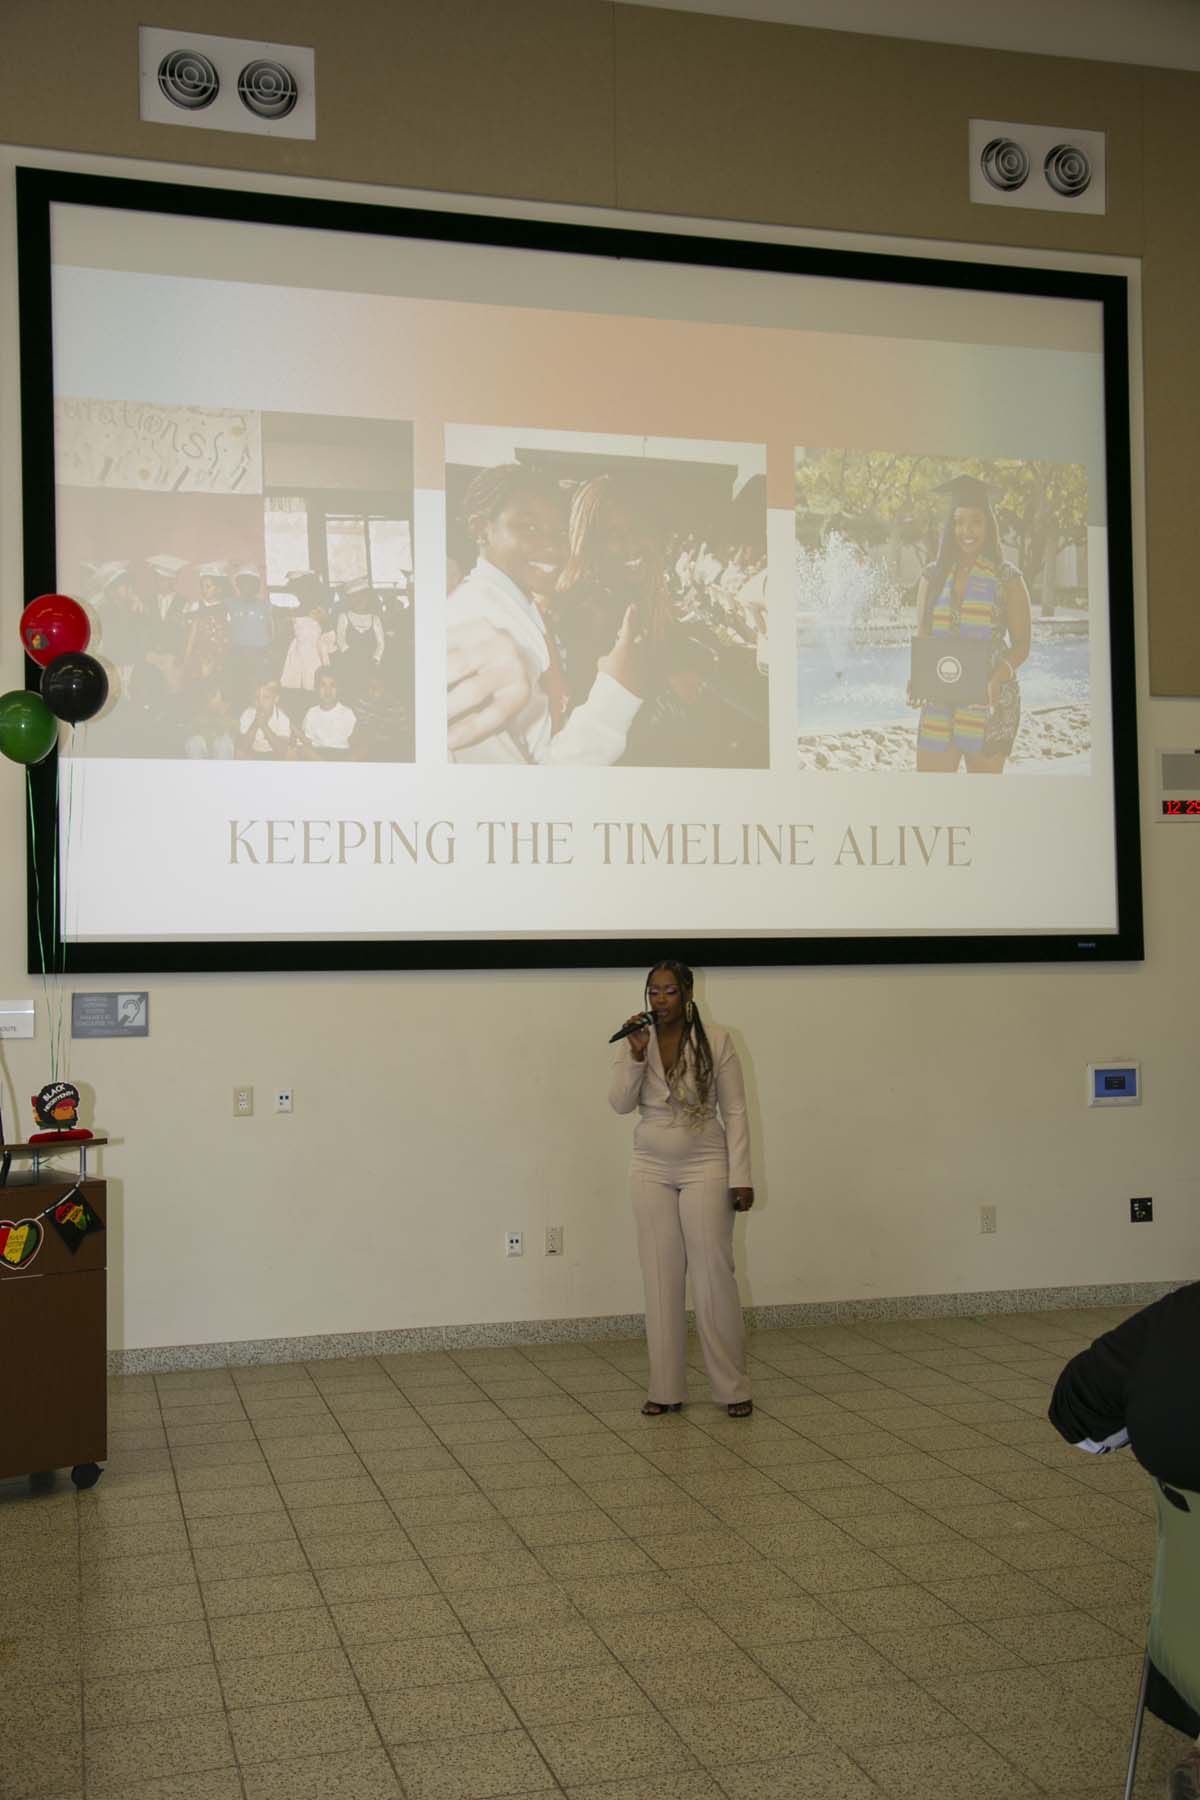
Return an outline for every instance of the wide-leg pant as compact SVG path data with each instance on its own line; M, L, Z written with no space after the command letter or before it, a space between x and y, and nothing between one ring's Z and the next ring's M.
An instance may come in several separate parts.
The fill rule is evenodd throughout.
M669 1182L635 1169L631 1173L631 1191L645 1291L647 1337L650 1371L648 1398L665 1406L687 1399L685 1283L690 1273L698 1334L714 1400L723 1405L750 1398L741 1307L734 1275L733 1238L735 1214L731 1201L727 1168L697 1170L695 1178Z

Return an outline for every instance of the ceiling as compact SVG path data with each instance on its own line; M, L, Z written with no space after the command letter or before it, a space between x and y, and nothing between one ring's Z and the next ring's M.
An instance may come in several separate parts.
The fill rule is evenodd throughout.
M1200 0L1006 0L1002 6L991 0L622 0L627 3L794 25L1104 61L1200 70Z

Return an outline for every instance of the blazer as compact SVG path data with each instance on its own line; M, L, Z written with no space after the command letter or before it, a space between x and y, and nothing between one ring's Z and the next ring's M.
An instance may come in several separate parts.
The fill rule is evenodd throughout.
M1130 1443L1135 1456L1152 1476L1169 1485L1200 1492L1200 1284L1186 1285L1133 1315L1069 1361L1057 1381L1049 1411L1050 1422L1070 1442L1095 1451Z
M1069 1361L1057 1381L1049 1411L1050 1421L1067 1441L1098 1454L1129 1444L1141 1465L1169 1492L1172 1486L1200 1492L1200 1283L1190 1283L1133 1315ZM1200 1716L1151 1663L1146 1704L1153 1713L1188 1736L1200 1735Z
M748 1119L743 1078L739 1059L729 1035L722 1027L704 1023L712 1052L714 1079L706 1115L715 1121L719 1112L727 1143L730 1187L752 1186ZM613 1110L624 1115L639 1110L643 1119L688 1129L674 1105L663 1067L655 1031L651 1028L649 1048L642 1063L634 1058L627 1038L615 1046L608 1097ZM687 1051L687 1073L690 1078L693 1061L690 1042Z

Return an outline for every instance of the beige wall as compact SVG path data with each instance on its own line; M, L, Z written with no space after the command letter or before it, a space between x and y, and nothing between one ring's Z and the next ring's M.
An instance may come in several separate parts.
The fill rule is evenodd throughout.
M1200 742L1200 702L1162 697L1200 694L1190 522L1200 356L1192 332L1200 263L1195 217L1199 76L809 31L576 0L440 0L437 6L195 3L197 28L316 46L320 137L308 145L139 124L133 0L8 0L0 107L7 137L38 152L125 158L290 176L1140 258L1144 277L1148 594L1138 594L1142 750ZM145 1044L80 1044L71 1073L96 1090L96 1122L114 1132L113 1341L134 1346L637 1310L639 1293L622 1189L629 1125L606 1114L604 1036L634 1002L635 975L584 973L154 980L151 1037ZM751 1076L763 1205L744 1232L745 1296L760 1303L1200 1275L1197 1186L1187 1129L1199 985L1195 895L1200 832L1146 828L1148 962L1124 969L710 971L703 998L743 1036ZM972 208L965 198L965 120L976 115L1079 124L1109 132L1111 211L1100 219ZM12 601L0 639L0 687L22 680L15 625L21 589L11 179L4 173L0 468L0 578ZM23 995L22 777L5 764L0 789L0 995ZM1099 1115L1082 1106L1085 1063L1111 1054L1141 1056L1148 1096L1142 1109ZM6 1047L8 1105L47 1079L44 1020L36 1043ZM568 1255L549 1264L537 1251L545 1224L564 1224ZM1153 1227L1129 1227L1127 1197L1150 1192L1157 1203ZM234 1122L230 1089L254 1082L259 1114ZM527 1257L506 1262L500 1240L509 1226L527 1231ZM293 1086L295 1115L269 1116L267 1093ZM998 1204L998 1236L978 1236L978 1205ZM52 105L37 83L54 66Z

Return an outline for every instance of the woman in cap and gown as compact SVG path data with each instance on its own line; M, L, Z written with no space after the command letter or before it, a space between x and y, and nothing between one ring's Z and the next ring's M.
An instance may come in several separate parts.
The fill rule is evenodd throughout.
M953 707L924 704L918 729L917 770L923 772L955 772L964 760L968 773L1000 774L1013 747L1020 719L1020 690L1016 672L1030 653L1031 615L1028 588L1018 570L1004 559L987 482L961 474L937 489L949 497L949 508L936 559L923 572L917 591L917 637L987 643L989 672L986 702Z

